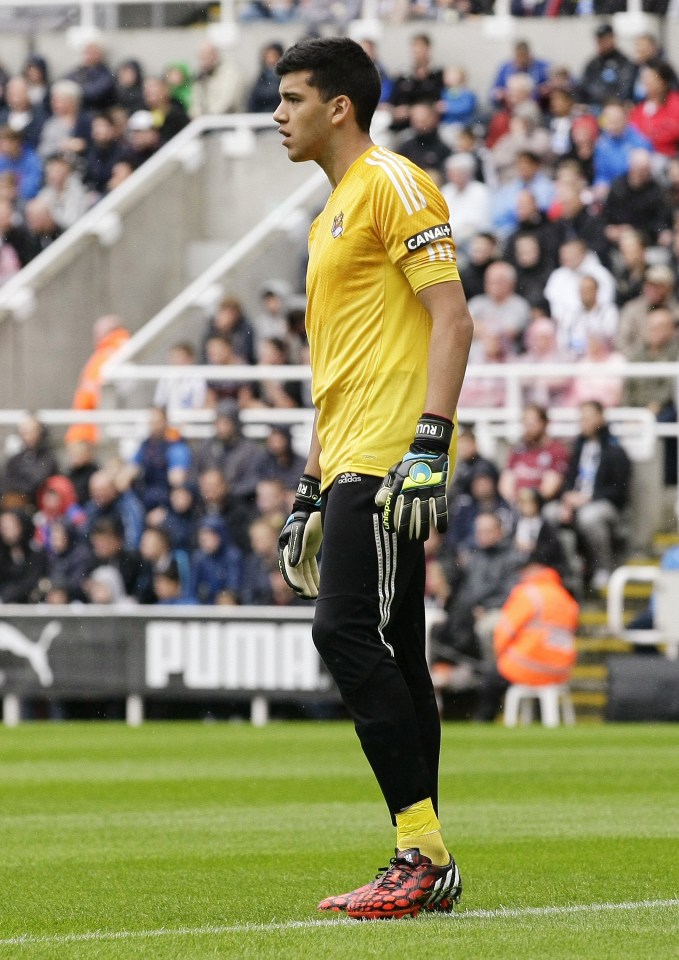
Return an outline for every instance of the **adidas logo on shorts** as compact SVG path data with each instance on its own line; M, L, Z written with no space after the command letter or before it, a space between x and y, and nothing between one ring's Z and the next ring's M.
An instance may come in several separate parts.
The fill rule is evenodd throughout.
M337 480L337 484L341 484L354 483L361 482L361 476L352 471L348 473L344 473L340 475Z

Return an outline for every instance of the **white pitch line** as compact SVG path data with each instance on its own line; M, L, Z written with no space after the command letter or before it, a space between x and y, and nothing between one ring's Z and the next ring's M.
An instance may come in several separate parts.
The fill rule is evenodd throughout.
M0 947L9 946L115 941L141 939L151 939L172 936L201 936L268 932L281 930L308 929L333 926L352 927L360 930L364 925L343 917L323 919L276 922L257 924L210 925L195 927L161 928L148 930L98 931L48 936L20 935L15 937L0 939ZM580 913L591 913L674 907L679 907L679 899L657 899L629 902L584 904L576 905L460 911L446 916L452 922L480 919L485 920L557 915Z

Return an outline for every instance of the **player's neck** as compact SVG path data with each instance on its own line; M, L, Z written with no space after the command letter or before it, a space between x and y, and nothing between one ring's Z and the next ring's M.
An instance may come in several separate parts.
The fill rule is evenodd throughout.
M324 171L330 182L333 189L335 189L351 165L374 144L368 133L358 132L355 136L337 141L330 146L326 154L317 160L318 164Z

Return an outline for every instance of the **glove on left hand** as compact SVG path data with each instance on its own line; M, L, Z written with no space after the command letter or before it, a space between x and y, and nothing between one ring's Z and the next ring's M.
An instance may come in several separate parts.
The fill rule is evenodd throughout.
M413 540L426 540L432 527L443 533L448 529L448 514L446 493L449 458L448 450L452 439L453 427L452 420L425 413L418 422L415 440L400 462L394 465L386 475L375 497L375 505L383 507L382 525L387 530L396 532L399 536Z

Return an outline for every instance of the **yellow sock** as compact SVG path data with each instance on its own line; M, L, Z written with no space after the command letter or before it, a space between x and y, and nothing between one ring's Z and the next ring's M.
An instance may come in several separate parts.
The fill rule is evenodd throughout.
M397 836L396 845L399 852L411 848L418 848L421 854L427 857L436 865L443 866L449 863L450 855L444 843L441 833L441 825L434 811L431 799L427 798L396 814Z

